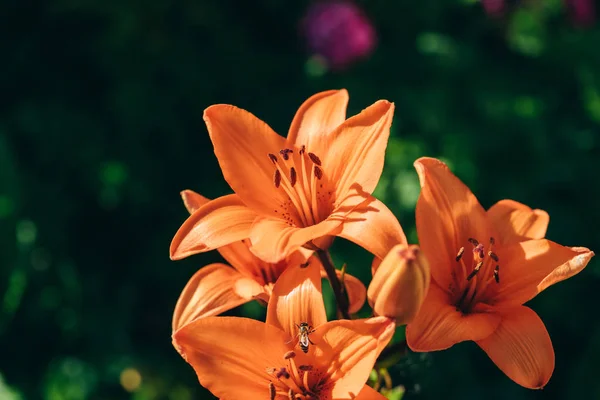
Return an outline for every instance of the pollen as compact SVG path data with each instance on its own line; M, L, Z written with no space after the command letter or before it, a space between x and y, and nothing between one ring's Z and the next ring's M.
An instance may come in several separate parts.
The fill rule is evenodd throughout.
M319 157L313 153L309 152L308 155L311 161L318 166L320 166L322 165L321 161Z
M271 382L269 382L269 388L270 400L274 400L276 396L276 390L275 385Z
M294 351L289 351L284 354L284 359L286 360L296 357L296 355Z
M317 166L315 166L314 170L314 174L316 178L320 180L323 176L323 171Z
M276 188L279 188L281 184L281 179L282 179L280 171L277 169L274 174L274 184Z
M296 171L294 167L291 167L290 170L290 183L292 187L296 184L297 179L297 175Z

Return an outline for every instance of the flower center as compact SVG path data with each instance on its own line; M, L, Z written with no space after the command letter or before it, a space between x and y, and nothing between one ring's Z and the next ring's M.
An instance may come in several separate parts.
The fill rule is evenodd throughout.
M465 253L465 247L461 247L458 251L455 261L460 264L461 268L462 274L454 274L456 288L453 292L456 298L456 307L464 313L468 313L479 302L485 299L485 295L490 283L500 284L500 273L499 258L493 250L495 243L494 237L490 237L489 244L487 251L484 245L474 238L469 238L468 241L472 247L472 252Z
M270 400L280 399L301 400L326 400L328 384L329 380L327 376L311 365L296 365L295 359L296 355L294 351L289 351L284 356L284 361L288 364L284 367L272 368L268 368L267 372L272 378L269 383L269 390Z
M275 167L273 182L276 188L283 190L286 194L287 200L282 203L279 210L275 210L289 225L304 227L314 225L325 219L330 210L332 192L323 190L324 177L321 160L316 154L307 151L304 145L297 151L287 148L279 151L279 157L269 152L268 156Z

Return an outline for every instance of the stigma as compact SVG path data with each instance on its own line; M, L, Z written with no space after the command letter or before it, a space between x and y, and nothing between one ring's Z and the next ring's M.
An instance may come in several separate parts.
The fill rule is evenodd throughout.
M308 152L304 145L299 149L283 148L276 154L271 153L267 155L274 167L273 176L273 184L275 188L284 192L286 200L274 212L290 226L304 227L314 225L325 219L330 211L332 201L331 196L332 192L324 189L324 175L321 158L313 152Z
M472 248L472 252L466 252L465 247L461 247L458 251L455 260L459 265L459 273L454 275L455 281L454 292L456 296L456 307L465 313L470 311L476 304L486 298L485 294L490 288L491 283L496 284L500 284L500 258L494 251L495 239L490 236L487 246L475 238L468 238L468 242Z

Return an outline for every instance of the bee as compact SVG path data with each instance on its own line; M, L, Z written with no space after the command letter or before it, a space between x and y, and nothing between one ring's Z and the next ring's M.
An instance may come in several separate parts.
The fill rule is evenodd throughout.
M297 337L299 338L298 342L301 349L304 353L308 353L309 343L314 345L314 343L310 340L309 335L316 330L306 322L301 323L296 325L298 332Z

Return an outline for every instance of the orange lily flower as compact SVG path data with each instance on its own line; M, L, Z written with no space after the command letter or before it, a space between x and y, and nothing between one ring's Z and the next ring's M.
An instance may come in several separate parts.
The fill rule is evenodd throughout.
M198 319L175 332L173 336L174 346L194 369L201 384L222 400L252 399L339 399L384 400L383 396L365 384L379 354L392 337L395 327L393 320L383 317L376 317L367 319L327 321L321 291L321 278L317 264L311 264L304 268L296 266L286 269L276 283L268 306L266 323L246 318L232 317L209 317Z
M214 105L205 110L204 117L216 154L225 178L236 194L220 197L201 207L184 222L171 243L170 252L171 259L180 259L196 253L212 250L249 237L252 251L263 260L276 263L303 246L314 250L327 248L335 235L357 243L381 259L396 243L406 243L406 238L396 218L384 204L371 195L381 175L394 107L392 103L381 100L349 119L345 119L348 96L346 90L320 92L308 99L296 113L286 139L278 135L266 124L248 112L230 105Z
M562 246L544 238L549 218L547 212L532 209L515 201L503 200L497 203L486 212L472 193L441 161L429 158L421 158L415 162L422 189L416 208L416 223L421 248L430 263L432 279L429 291L417 316L407 327L407 343L414 351L430 351L446 349L457 343L468 340L475 341L507 376L517 383L528 388L542 388L551 378L555 361L553 348L548 332L538 315L524 304L550 285L571 277L583 269L594 254L586 248Z
M267 263L258 258L251 253L248 247L247 241L239 241L217 249L224 258L229 262L231 266L220 263L211 264L203 267L191 278L183 290L178 300L173 316L172 327L174 331L198 318L217 315L245 303L255 299L268 302L272 293L273 285L285 269L291 266L297 266L308 263L316 264L321 271L321 276L326 278L326 273L317 257L311 255L311 251L303 249L294 252L283 260L277 263ZM366 298L366 288L360 280L345 273L344 280L350 306L349 313L359 312ZM182 191L182 197L187 210L192 213L210 200L190 190ZM342 271L336 271L340 277Z

